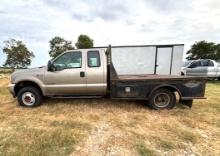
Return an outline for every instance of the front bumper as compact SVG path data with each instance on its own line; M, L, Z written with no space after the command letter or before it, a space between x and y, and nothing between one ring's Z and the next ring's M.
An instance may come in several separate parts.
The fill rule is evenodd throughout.
M14 98L15 96L15 92L14 87L15 89L15 84L9 84L8 87L9 91L13 96Z

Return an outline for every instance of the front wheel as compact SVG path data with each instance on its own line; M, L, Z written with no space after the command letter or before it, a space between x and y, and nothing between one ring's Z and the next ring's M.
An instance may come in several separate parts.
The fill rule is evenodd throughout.
M25 87L19 90L19 91L17 95L19 105L27 107L34 107L39 106L42 102L42 97L41 93L37 88L29 86Z
M159 89L155 91L150 95L149 102L150 106L155 109L172 109L176 104L176 97L174 93L174 92L171 91L167 89Z

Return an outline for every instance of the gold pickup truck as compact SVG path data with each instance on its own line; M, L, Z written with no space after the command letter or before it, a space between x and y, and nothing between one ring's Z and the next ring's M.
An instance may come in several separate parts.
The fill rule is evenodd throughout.
M123 99L142 100L147 101L150 106L155 109L170 109L174 107L176 103L176 95L178 94L180 102L191 107L192 105L193 99L204 99L206 78L198 77L191 77L166 74L165 75L157 74L155 69L159 67L153 59L157 60L158 52L158 48L163 48L166 50L171 49L171 57L170 61L175 61L173 54L174 49L181 45L148 45L144 46L132 46L133 50L143 47L147 48L151 46L151 52L155 48L155 53L154 58L142 58L147 61L153 60L153 65L152 74L126 74L128 75L119 74L116 69L112 60L112 48L120 48L120 46L110 47L104 47L66 51L54 59L49 61L47 66L18 71L13 73L11 76L11 82L9 85L10 92L18 99L18 103L22 106L30 107L39 106L45 97L58 98L56 97L75 98L92 98L108 96L113 99ZM143 71L147 70L147 68L140 64L136 71L139 69ZM172 62L171 62L167 71L171 73ZM129 71L134 64L130 64ZM135 51L133 57L136 58ZM166 70L160 70L163 72Z

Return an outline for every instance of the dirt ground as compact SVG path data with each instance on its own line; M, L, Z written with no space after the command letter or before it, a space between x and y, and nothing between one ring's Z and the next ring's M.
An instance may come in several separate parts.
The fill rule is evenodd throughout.
M108 99L49 99L45 101L42 106L35 108L25 108L18 106L17 101L12 98L7 89L9 81L8 77L0 77L0 155L73 155L89 155L93 156L112 155L122 156L139 155L220 155L220 82L214 81L207 84L206 94L207 100L195 100L192 109L178 104L173 110L168 110L156 111L149 108L145 102L129 101L116 101Z

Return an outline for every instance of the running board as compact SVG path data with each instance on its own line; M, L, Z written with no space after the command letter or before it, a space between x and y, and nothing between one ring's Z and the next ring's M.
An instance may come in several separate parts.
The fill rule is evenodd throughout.
M104 96L47 96L50 98L63 99L90 99L97 98L101 98Z

